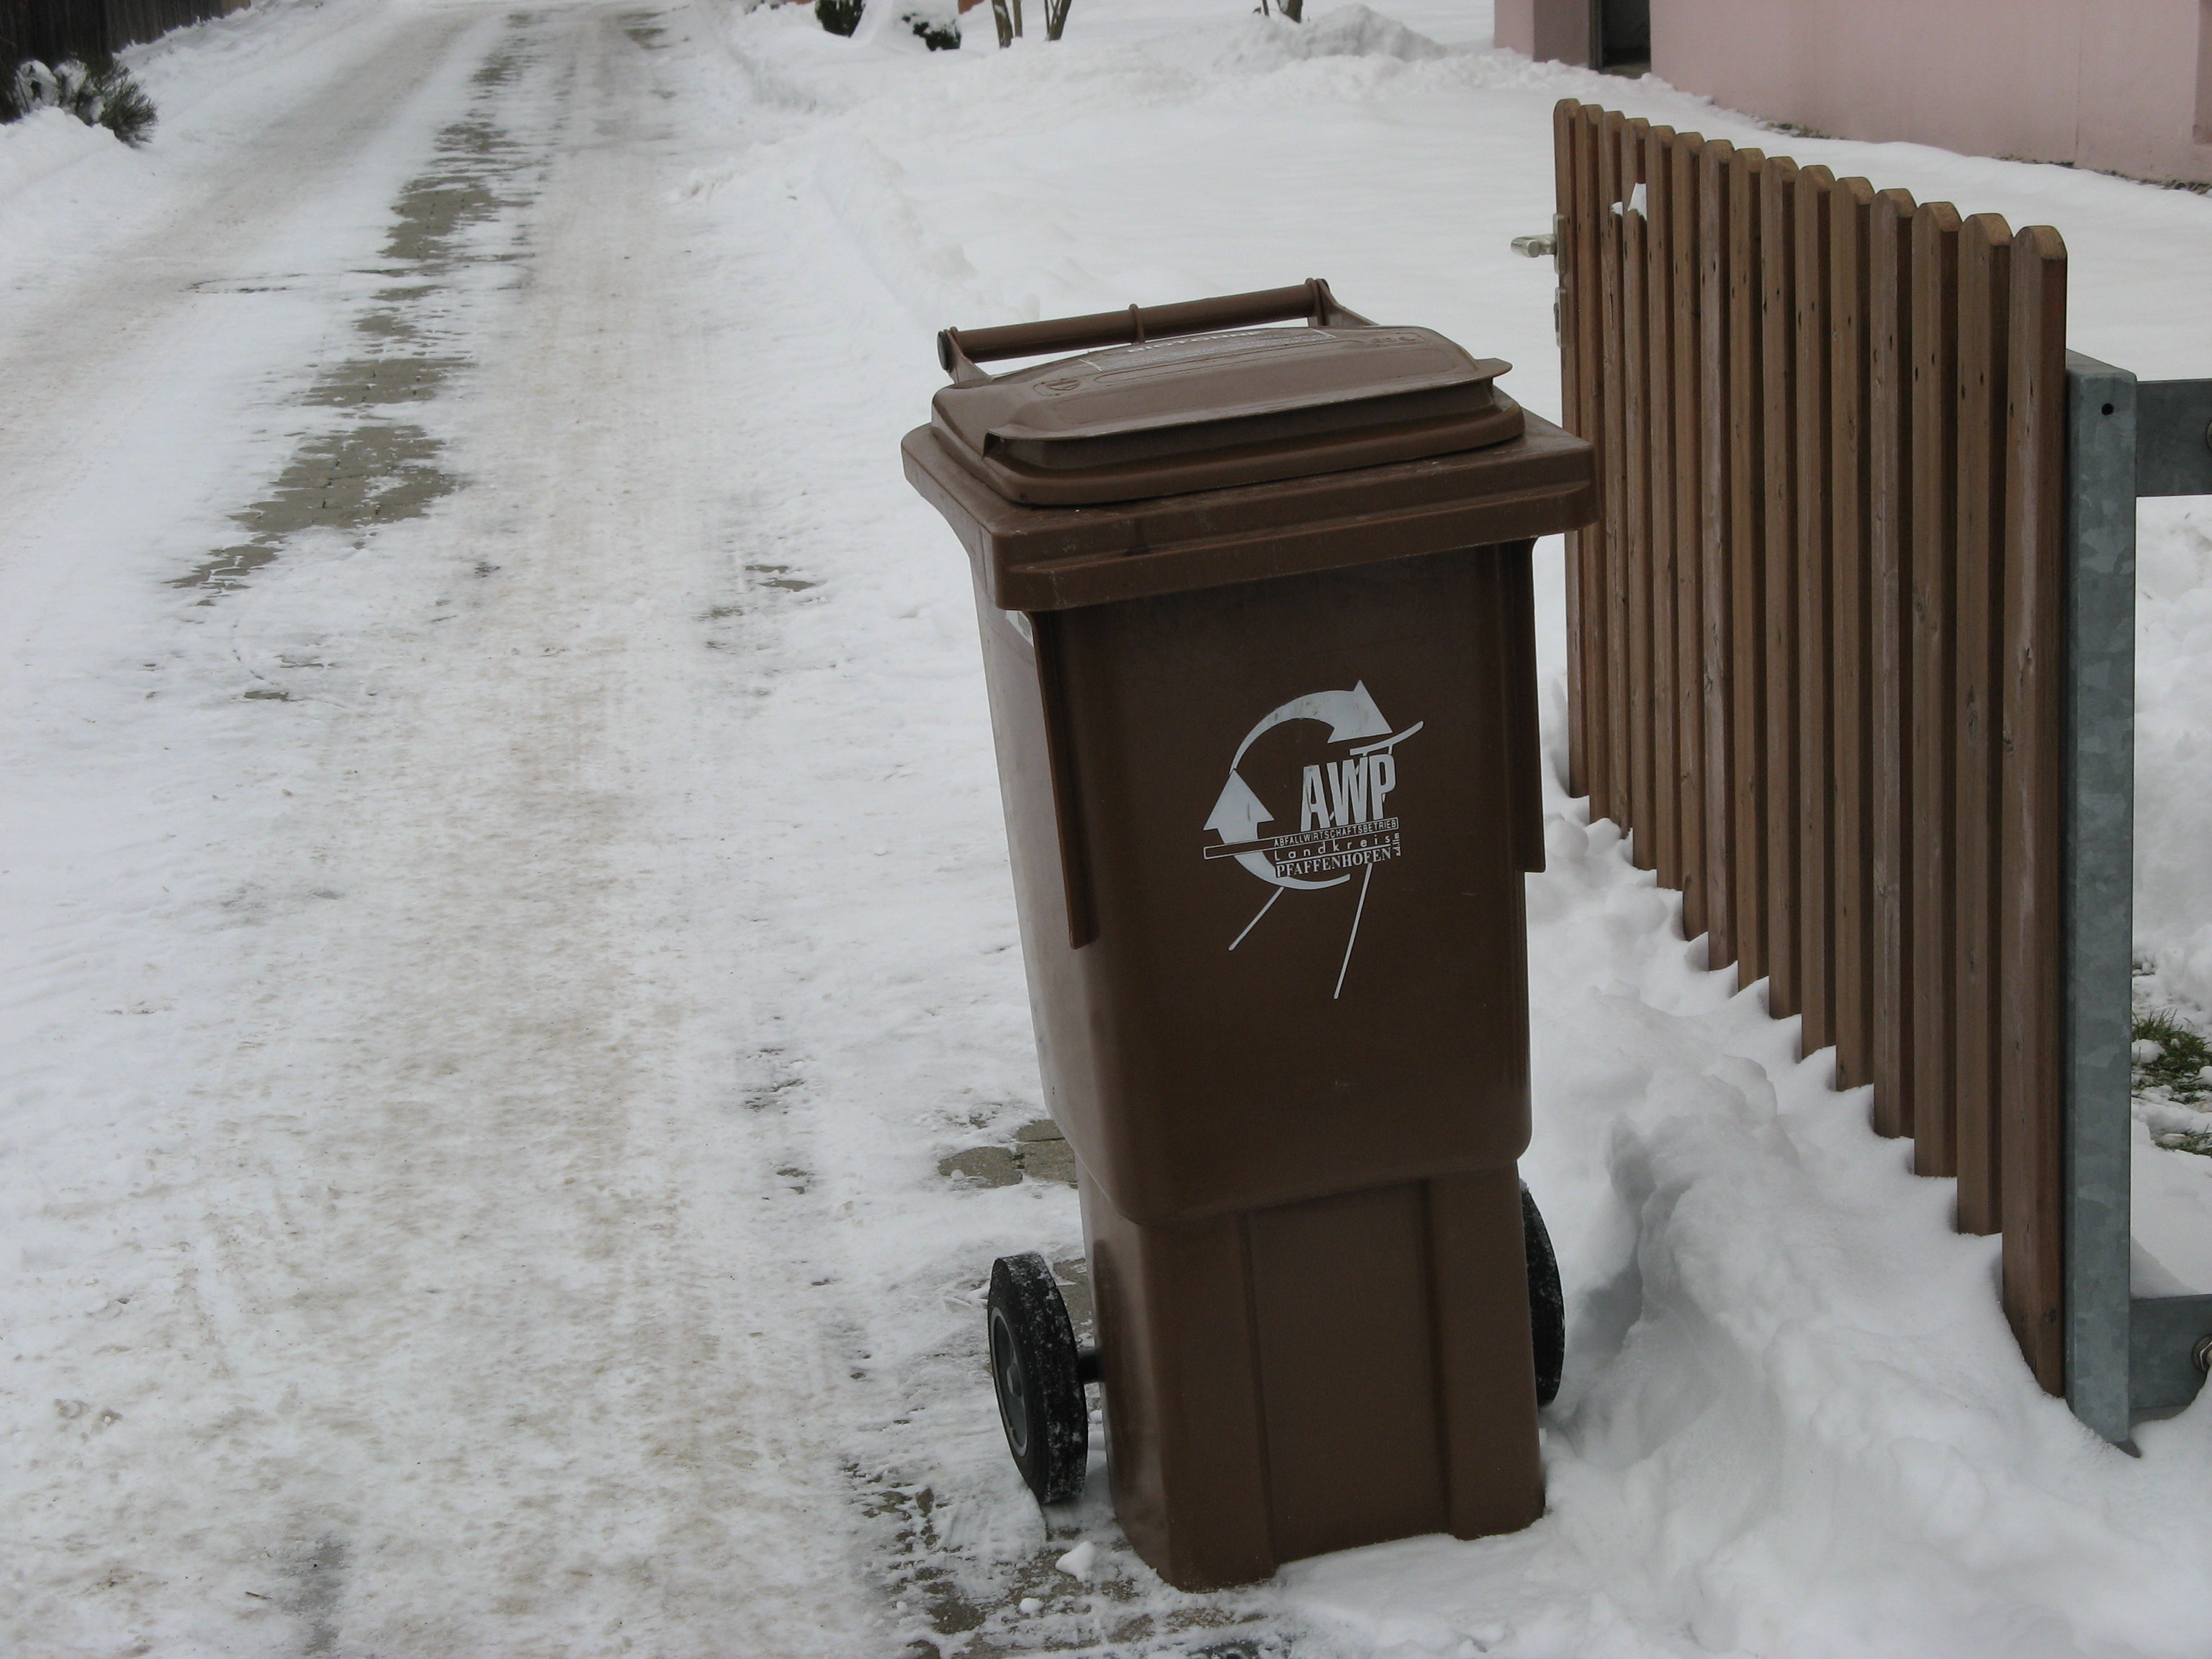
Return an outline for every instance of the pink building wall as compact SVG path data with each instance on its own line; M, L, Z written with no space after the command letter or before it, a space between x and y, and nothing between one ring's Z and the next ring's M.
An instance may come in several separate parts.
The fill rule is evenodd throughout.
M2212 181L2212 0L1650 0L1653 72L1676 86L1759 116L1850 138L1915 141L1971 153L2065 162L2151 179ZM1498 43L1540 57L1589 61L1591 0L1497 0Z
M1517 51L1540 61L1553 60L1573 64L1589 64L1592 37L1590 15L1592 0L1494 0L1493 38L1497 45Z

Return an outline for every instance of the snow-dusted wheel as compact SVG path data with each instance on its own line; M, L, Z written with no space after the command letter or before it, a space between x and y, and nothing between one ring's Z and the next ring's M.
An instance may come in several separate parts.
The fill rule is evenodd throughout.
M1058 1503L1079 1494L1085 1483L1089 1441L1089 1422L1080 1364L1070 1320L1050 1267L1041 1255L1031 1253L998 1259L994 1264L987 1307L988 1350L992 1380L1010 1451L1026 1483L1041 1503Z
M1562 1380L1565 1332L1563 1291L1559 1269L1547 1231L1529 1189L1523 1182L1521 1191L1537 1397L1540 1407L1552 1403L1559 1393Z

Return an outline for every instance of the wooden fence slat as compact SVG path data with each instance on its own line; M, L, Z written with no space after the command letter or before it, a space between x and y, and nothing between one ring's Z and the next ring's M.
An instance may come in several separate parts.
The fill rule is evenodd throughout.
M1888 190L1872 203L1869 239L1869 504L1870 728L1870 1080L1874 1086L1873 1119L1877 1133L1895 1137L1912 1133L1909 915L1912 842L1909 731L1911 476L1913 355L1911 331L1911 228L1915 205L1908 192Z
M1956 1010L1954 1097L1958 1143L1959 1225L1962 1231L1986 1234L2002 1226L1998 1164L2002 1140L1996 1090L1996 969L1999 865L1996 823L1999 750L1996 722L1998 609L2002 602L2006 389L2003 343L2008 299L2009 228L1999 216L1983 214L1968 218L1960 233L1959 272L1958 544L1955 571L1954 805Z
M1628 763L1626 828L1633 831L1630 856L1638 868L1654 869L1655 835L1651 552L1650 502L1650 447L1644 214L1632 205L1649 123L1638 118L1625 123L1620 139L1619 177L1624 204L1619 234L1622 322L1620 406L1623 433L1623 483L1615 516L1620 520L1625 590Z
M1571 289L1573 270L1573 230L1577 219L1577 100L1561 100L1553 110L1553 149L1555 178L1554 263L1557 274L1555 325L1561 356L1562 410L1566 428L1580 436L1589 434L1581 417L1583 398L1580 356L1575 348ZM1589 700L1584 678L1584 623L1581 581L1583 532L1577 529L1566 533L1565 597L1566 616L1567 681L1570 690L1567 729L1569 793L1577 797L1589 793L1585 726Z
M2032 1370L2048 1393L2064 1394L2063 1261L2063 1121L2060 1023L2051 1016L2063 998L2063 692L2065 380L2066 252L2057 233L2045 227L2022 230L2010 246L2004 572L2000 640L2002 744L1999 1068L1996 1091L2005 1109L2000 1167L2004 1309Z
M1662 126L1647 129L1638 152L1646 198L1640 233L1644 305L1644 353L1646 574L1650 635L1650 791L1638 816L1637 843L1640 863L1648 843L1648 866L1657 872L1661 884L1679 890L1684 884L1679 844L1675 556L1674 540L1673 298L1673 179L1665 158L1674 142L1673 130Z
M1794 161L1771 157L1759 174L1759 253L1762 284L1760 361L1763 413L1759 467L1764 501L1765 745L1769 1010L1779 1018L1800 1012L1797 660L1797 563L1795 549L1796 482L1794 469L1797 362L1795 344L1794 226L1798 171Z
M1599 228L1601 318L1599 372L1607 392L1601 401L1600 489L1604 506L1602 583L1607 634L1606 670L1607 674L1606 813L1625 830L1632 823L1634 808L1631 763L1629 580L1625 526L1627 515L1626 410L1630 402L1625 375L1622 283L1622 229L1626 215L1614 210L1629 194L1620 178L1625 116L1603 111L1598 138L1599 184L1596 217Z
M1870 668L1868 520L1868 242L1874 191L1863 179L1846 179L1832 188L1829 263L1831 430L1828 516L1830 530L1832 831L1832 992L1838 1087L1856 1087L1870 1080L1869 896L1871 787L1869 773Z
M1670 787L1674 805L1674 854L1682 884L1684 937L1692 939L1709 932L1708 876L1705 867L1703 793L1705 706L1704 643L1704 569L1699 509L1702 422L1699 414L1700 292L1698 173L1705 141L1696 133L1678 136L1662 159L1669 167L1672 466L1670 550L1674 568L1674 770Z
M1831 423L1827 298L1830 173L1825 167L1809 167L1798 173L1794 232L1796 386L1795 470L1797 684L1796 902L1801 1053L1810 1054L1833 1042L1831 942L1832 896L1832 690L1830 682L1832 611L1830 531L1826 507Z
M1766 161L1761 151L1747 149L1735 151L1723 181L1727 204L1726 291L1728 494L1727 510L1731 695L1728 738L1731 775L1729 809L1735 877L1738 983L1748 986L1770 974L1770 873L1765 760L1766 694L1762 330L1761 182Z
M1603 112L1595 106L1580 106L1574 118L1574 220L1566 229L1573 247L1568 268L1567 310L1571 313L1580 402L1575 430L1595 443L1605 441L1601 410L1603 383L1600 168ZM1581 682L1589 700L1583 726L1585 778L1593 821L1610 815L1611 629L1607 592L1603 504L1606 471L1600 468L1601 522L1577 533L1577 573L1588 641Z
M1702 861L1709 969L1737 961L1741 940L1736 917L1739 887L1735 851L1734 654L1734 599L1729 582L1730 442L1727 350L1732 331L1728 258L1729 235L1728 179L1734 164L1735 147L1725 140L1704 143L1695 160L1698 335L1696 349L1698 478L1692 501L1701 587L1698 674L1703 724L1700 734Z
M1911 633L1909 702L1912 823L1909 937L1913 1006L1911 1036L1916 1171L1933 1177L1955 1175L1958 1154L1953 1083L1955 984L1952 969L1955 908L1954 889L1954 567L1956 560L1957 301L1960 218L1949 204L1922 204L1911 225L1912 446L1909 599Z

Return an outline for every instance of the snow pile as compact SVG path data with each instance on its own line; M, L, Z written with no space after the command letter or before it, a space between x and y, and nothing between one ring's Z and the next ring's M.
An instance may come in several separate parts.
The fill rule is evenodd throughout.
M2152 963L2139 963L2135 985L2136 1041L2132 1044L2134 1237L2134 1291L2138 1296L2163 1296L2212 1291L2212 1046L2205 1039L2211 1024L2202 1004L2175 990L2177 977L2187 983L2189 975L2168 975Z
M2203 827L2212 817L2212 507L2191 500L2153 500L2139 507L2136 868L2137 1016L2171 1013L2195 1034L2212 1030L2212 881L2208 881ZM2133 1158L2137 1295L2212 1291L2212 1100L2200 1086L2172 1087L2163 1054L2144 1054L2138 1045ZM2173 351L2130 363L2148 379L2206 370L2203 343L2177 329ZM2160 1075L2145 1076L2146 1061Z
M88 126L59 108L42 108L13 122L0 124L0 202L8 199L45 176L82 161L107 155L116 146L112 136Z
M1624 870L1610 826L1582 830L1566 803L1556 801L1531 944L1540 1129L1524 1169L1547 1203L1563 1262L1573 1261L1569 1386L1554 1412L1549 1459L1552 1514L1524 1540L1493 1547L1399 1546L1422 1586L1458 1607L1468 1633L1503 1624L1492 1650L1541 1653L1641 1651L1660 1627L1686 1632L1685 1650L1838 1656L1889 1651L1957 1655L2179 1650L2165 1624L2197 1604L2179 1539L2207 1536L2205 1516L2187 1489L2212 1456L2200 1429L2160 1443L2165 1457L2135 1466L2098 1445L2022 1375L1995 1297L1997 1241L1949 1235L1950 1185L1911 1176L1909 1149L1865 1130L1866 1091L1836 1095L1826 1054L1795 1064L1795 1024L1769 1021L1756 992L1729 994L1730 975L1698 973L1692 946L1644 947L1632 978L1595 977L1587 941L1610 933L1620 944L1676 902ZM1389 1548L1364 1553L1375 1586L1354 1588L1352 1560L1301 1569L1293 1582L1361 1610L1406 1607Z
M2137 948L2152 959L2172 994L2203 1007L2212 1006L2212 886L2207 880L2203 826L2212 820L2212 509L2191 501L2143 502L2139 515L2137 799ZM2172 373L2161 365L2140 368L2148 379Z
M1364 5L1353 5L1303 23L1292 23L1278 16L1255 20L1246 32L1246 38L1220 60L1221 66L1255 69L1323 57L1386 58L1410 63L1441 58L1448 54L1444 46Z
M932 50L924 31L942 40L949 36L957 43L965 38L956 0L872 0L852 38L855 46L881 46L902 51L925 52ZM988 26L979 18L978 27Z
M755 95L771 106L806 112L842 109L889 87L915 70L907 59L933 54L902 19L908 11L929 12L931 9L873 0L851 37L833 35L817 22L811 5L776 5L719 13L721 33ZM971 15L960 28L963 52L980 50L987 40L995 46L988 21Z

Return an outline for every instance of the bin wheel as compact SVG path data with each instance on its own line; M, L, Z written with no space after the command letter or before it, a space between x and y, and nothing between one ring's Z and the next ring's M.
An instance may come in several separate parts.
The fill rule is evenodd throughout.
M1089 1444L1088 1412L1073 1328L1050 1267L1041 1255L1031 1253L997 1259L994 1265L987 1306L987 1334L992 1381L1010 1451L1024 1479L1041 1504L1052 1504L1074 1498L1084 1487Z
M1561 1387L1565 1340L1564 1297L1558 1265L1547 1228L1528 1186L1523 1182L1521 1191L1537 1397L1540 1407L1551 1405Z

